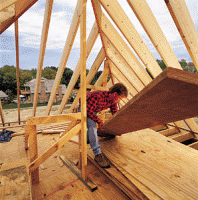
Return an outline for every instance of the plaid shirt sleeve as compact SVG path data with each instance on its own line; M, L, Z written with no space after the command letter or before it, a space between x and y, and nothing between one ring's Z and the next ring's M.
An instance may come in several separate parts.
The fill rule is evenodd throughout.
M100 99L101 98L99 94L94 94L96 95L93 95L87 98L87 116L97 123L99 124L103 122L98 118L94 112L96 107L97 107L97 104Z

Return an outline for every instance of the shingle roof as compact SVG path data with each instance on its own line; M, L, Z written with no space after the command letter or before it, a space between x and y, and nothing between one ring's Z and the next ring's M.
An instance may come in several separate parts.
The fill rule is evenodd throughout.
M49 80L43 77L42 76L41 81L44 81L45 83L45 92L47 93L51 93L52 88L54 83L54 80ZM25 84L24 86L29 87L30 87L30 93L34 94L35 87L36 81L36 79L34 79L30 81ZM61 85L62 87L62 93L63 95L66 91L66 87L65 85ZM41 87L40 85L39 89L39 93L40 93Z
M0 98L5 98L9 96L7 95L2 91L0 91Z

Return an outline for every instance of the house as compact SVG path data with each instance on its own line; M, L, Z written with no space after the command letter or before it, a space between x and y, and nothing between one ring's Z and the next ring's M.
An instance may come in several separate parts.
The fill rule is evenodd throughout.
M2 104L7 103L8 103L8 95L6 95L1 89L0 92L0 96L1 102Z
M38 103L41 103L48 102L49 98L50 98L50 94L54 83L54 80L49 80L43 77L41 79L39 91L38 98ZM20 93L25 96L26 101L33 103L34 97L34 93L35 89L36 79L33 79L25 84L25 90L21 90ZM59 87L56 94L55 102L56 102L60 103L66 91L66 86L64 85L59 85Z

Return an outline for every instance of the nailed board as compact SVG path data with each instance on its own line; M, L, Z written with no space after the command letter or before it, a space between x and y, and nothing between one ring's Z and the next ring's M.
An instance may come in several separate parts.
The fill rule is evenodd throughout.
M13 168L6 170L0 172L0 199L13 199L22 200L26 199L28 200L32 199L31 196L31 192L29 186L27 171L26 166L24 165L14 168Z
M114 135L118 135L139 130L156 126L193 117L198 116L198 74L196 74L173 68L168 68L163 72L133 98L114 115L108 121L104 123L103 127L104 131L98 130L98 132L102 133L106 133Z

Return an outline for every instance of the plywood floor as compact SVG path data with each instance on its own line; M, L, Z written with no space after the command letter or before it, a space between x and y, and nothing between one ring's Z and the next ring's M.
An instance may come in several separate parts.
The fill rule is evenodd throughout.
M32 186L32 194L33 200L50 199L48 200L75 199L91 199L95 200L100 199L104 200L115 199L129 199L124 193L101 172L90 162L88 162L88 177L99 187L95 192L90 192L78 178L66 167L62 163L59 159L59 155L67 156L70 160L75 162L78 158L78 152L77 145L69 142L61 149L53 155L39 167L40 173L40 183L36 184ZM13 137L11 141L7 143L0 143L0 169L1 171L10 167L12 167L12 162L18 163L20 165L21 160L28 158L28 151L26 152L24 148L24 136L17 136ZM38 134L38 144L39 154L43 152L49 148L59 137L59 135L46 135Z

